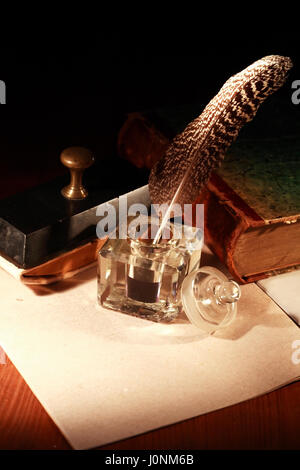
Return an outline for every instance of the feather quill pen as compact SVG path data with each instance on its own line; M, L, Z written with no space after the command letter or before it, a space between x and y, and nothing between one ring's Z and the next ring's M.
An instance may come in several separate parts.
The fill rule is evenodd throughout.
M200 116L190 123L183 132L176 136L167 149L164 155L152 168L149 178L149 189L152 204L169 204L168 209L155 236L154 243L158 243L165 225L169 220L174 204L188 204L193 202L210 177L212 171L220 165L228 148L236 138L243 125L253 119L261 103L270 95L283 85L292 66L291 58L275 55L271 55L262 58L227 80L216 96L209 103Z

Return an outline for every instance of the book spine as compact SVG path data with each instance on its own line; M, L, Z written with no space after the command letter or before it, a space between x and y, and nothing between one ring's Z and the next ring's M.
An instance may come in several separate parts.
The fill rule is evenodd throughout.
M242 284L247 282L241 275L237 269L234 260L234 253L237 242L240 236L249 226L249 222L237 208L232 205L228 198L224 197L224 193L220 187L220 178L214 174L207 186L201 193L196 203L204 203L204 230L205 242L226 266L236 281Z

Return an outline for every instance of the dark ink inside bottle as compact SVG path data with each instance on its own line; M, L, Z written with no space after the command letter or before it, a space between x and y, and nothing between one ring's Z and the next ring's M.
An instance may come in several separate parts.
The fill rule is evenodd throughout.
M140 267L128 265L127 271L126 284L126 293L127 297L131 299L139 302L150 303L155 303L159 301L161 281L161 276L159 272L144 269Z

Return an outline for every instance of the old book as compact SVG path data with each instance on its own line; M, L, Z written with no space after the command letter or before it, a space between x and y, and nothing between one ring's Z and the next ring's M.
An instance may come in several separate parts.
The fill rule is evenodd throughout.
M300 139L275 139L271 141L260 141L240 142L232 147L219 171L213 175L208 184L197 200L205 204L205 241L226 265L233 276L240 282L252 282L300 265L300 214L299 165Z
M300 139L297 134L299 121L294 119L293 110L281 125L282 109L280 104L272 102L270 106L255 118L252 126L249 124L229 150L220 169L213 174L209 182L195 202L205 203L205 241L227 267L235 279L242 283L250 282L300 266ZM158 111L131 115L125 123L119 134L118 147L120 155L140 167L144 165L149 168L159 159L172 137L197 115L199 110L183 108L171 113Z

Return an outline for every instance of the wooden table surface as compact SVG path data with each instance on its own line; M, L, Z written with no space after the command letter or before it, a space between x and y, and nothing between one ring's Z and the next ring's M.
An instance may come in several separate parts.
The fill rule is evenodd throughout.
M171 449L284 449L300 449L300 381L254 399L169 426L128 439L102 447L106 450ZM6 356L6 364L0 364L0 449L67 450L71 447L30 389L11 361Z

